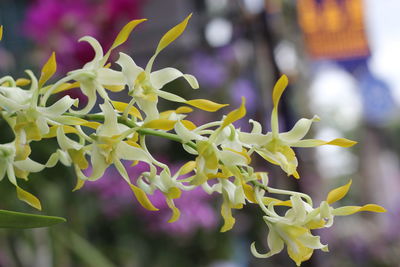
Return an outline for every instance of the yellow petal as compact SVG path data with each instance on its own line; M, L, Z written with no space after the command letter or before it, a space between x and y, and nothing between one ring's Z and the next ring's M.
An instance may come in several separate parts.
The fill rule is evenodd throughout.
M359 212L364 211L377 212L379 213L386 212L386 209L381 206L374 204L366 204L368 205L360 206L346 206L335 209L334 208L333 214L337 216L344 216L353 214Z
M343 147L350 147L358 143L355 141L350 140L345 138L339 138L332 140L325 143L325 144L329 145L333 145Z
M191 18L192 14L190 14L180 23L168 31L161 39L158 45L156 50L156 54L157 54L175 40L182 34L186 27L189 19Z
M31 82L29 79L24 78L20 78L16 80L16 86L22 87L23 86L29 85Z
M17 197L21 200L27 203L33 207L39 210L41 210L41 204L39 199L30 193L17 186L16 187L17 193Z
M110 91L115 92L119 92L125 89L125 85L103 85L103 87Z
M45 135L42 136L42 138L52 138L56 136L57 136L57 130L59 126L57 125L53 126L52 125L49 129L49 132ZM77 131L74 127L66 125L63 125L63 129L65 134L72 133L77 133Z
M4 26L0 25L0 42L2 40L3 32L3 27Z
M177 187L171 187L166 194L167 198L174 199L180 198L181 194L181 190Z
M81 170L89 167L89 164L87 160L86 159L83 149L78 150L72 149L68 149L68 151L67 151L72 160L74 164L78 165L78 166Z
M143 127L148 128L164 130L168 131L173 129L175 124L177 123L177 121L165 119L156 119L144 124Z
M77 178L77 182L76 185L72 191L73 191L73 192L78 190L82 188L84 186L85 182L84 180Z
M228 106L228 104L219 104L209 100L203 99L195 99L193 100L189 100L185 102L187 104L203 110L211 112L214 112L226 106Z
M277 206L283 206L292 207L292 204L290 200L283 201L275 198L268 197L264 197L262 200L264 205L269 205L271 203L275 203L272 205Z
M178 108L174 111L178 114L180 114L189 113L193 111L193 109L189 107L185 106L182 106Z
M224 224L221 229L220 232L224 232L228 231L233 228L233 227L235 223L235 219L232 215L232 212L231 207L228 201L224 199L223 203L221 207L221 214L224 220Z
M274 108L278 106L279 101L282 95L288 84L288 79L286 75L282 75L278 81L276 83L273 90L273 94L272 95Z
M136 26L143 22L147 20L148 19L142 19L138 20L133 20L126 24L121 30L117 36L113 44L110 49L111 50L117 47L125 42L128 38L130 34Z
M53 76L56 71L57 67L55 52L53 52L48 60L43 67L41 71L41 75L39 81L39 86L40 88Z
M254 190L252 186L249 185L244 183L243 186L243 188L246 198L253 203L258 203L256 199L255 198L254 194Z
M178 208L177 209L172 199L168 198L166 200L167 204L172 211L172 215L171 217L168 221L168 223L172 223L178 220L180 216L180 212Z
M186 128L191 131L192 131L198 127L191 121L187 120L181 120L181 122L184 126Z
M80 87L80 83L79 82L76 82L72 83L64 83L62 84L53 91L54 94L57 93L61 92L75 88L76 88ZM50 88L49 86L48 90Z
M242 97L242 102L240 107L230 112L225 118L222 125L221 124L221 128L223 128L236 121L242 118L246 115L246 111L245 104L246 100L245 97Z
M352 183L352 180L350 180L347 184L332 190L332 191L329 192L327 198L327 203L331 204L343 198L348 192Z
M190 161L186 163L179 169L179 172L178 170L179 175L184 175L189 173L193 171L196 166L196 162L194 161Z
M96 130L98 127L102 125L102 124L98 122L90 121L91 122L87 122L80 125L83 126L91 128Z
M123 102L115 101L111 101L115 109L122 113L124 112L128 105L127 103ZM140 112L136 107L132 106L131 106L128 112L128 114L132 115L135 117L141 119L139 120L143 120L142 116Z
M146 194L142 189L132 184L130 184L130 186L135 196L141 205L145 208L152 211L157 211L160 209L158 209L151 203Z

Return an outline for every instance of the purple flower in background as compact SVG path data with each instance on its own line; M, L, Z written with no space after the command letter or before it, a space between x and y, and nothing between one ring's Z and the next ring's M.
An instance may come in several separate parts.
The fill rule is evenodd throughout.
M221 87L226 80L228 75L225 66L220 62L214 58L204 53L200 52L193 56L190 67L192 74L198 79L200 84L201 84L205 87Z
M176 207L180 209L181 213L180 219L173 223L167 223L171 215L171 212L165 201L165 197L160 191L156 191L154 194L149 196L150 201L160 210L156 212L149 211L141 207L139 203L134 199L134 195L125 181L114 168L109 168L101 179L94 182L88 182L85 189L97 193L100 200L102 210L106 216L113 218L119 217L126 212L132 212L130 207L134 207L134 211L138 216L148 226L148 230L152 232L163 232L172 236L190 236L199 229L212 229L216 227L218 220L210 201L211 196L206 193L200 188L188 192L183 191L181 197L175 200ZM131 178L138 177L141 173L148 170L148 165L144 163L140 163L134 167L126 165L125 166ZM170 169L173 173L178 167Z
M92 58L94 54L89 45L85 44L79 44L75 41L86 35L90 35L98 39L103 46L108 47L113 41L121 27L127 22L138 17L140 6L145 1L133 0L103 0L99 1L83 0L36 0L28 7L25 20L23 23L24 33L37 44L39 51L39 61L45 61L52 51L57 51L57 57L60 69L66 71L78 67Z
M231 87L232 96L234 104L238 107L241 103L241 98L243 95L246 99L246 107L247 111L251 113L255 112L256 104L258 95L257 97L253 84L250 80L242 78L240 78L235 81Z

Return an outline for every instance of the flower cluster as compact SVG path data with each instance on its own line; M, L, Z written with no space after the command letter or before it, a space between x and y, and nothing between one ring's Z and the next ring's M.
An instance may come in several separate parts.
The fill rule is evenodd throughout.
M315 116L310 119L301 118L289 132L279 132L278 107L282 95L288 83L287 77L283 75L277 82L273 90L273 107L271 121L271 132L264 133L259 122L251 120L252 132L245 132L234 126L234 122L244 117L246 113L245 98L242 98L242 104L218 120L197 126L186 117L195 108L211 112L216 111L226 106L204 99L187 100L177 95L163 90L163 86L177 78L184 78L194 90L200 87L195 77L170 67L153 71L153 64L158 54L182 34L191 16L185 19L167 32L160 40L154 54L144 68L138 66L130 56L120 52L117 62L109 62L111 52L125 42L132 31L145 20L133 20L123 27L106 54L96 39L86 36L79 40L89 43L95 51L95 57L80 69L72 71L53 84L47 83L56 71L56 61L54 52L44 66L39 80L31 71L26 71L30 79L17 79L7 76L0 79L0 114L14 132L14 141L0 145L0 180L6 176L16 188L18 197L37 209L41 209L40 200L17 185L17 178L28 179L28 174L52 167L58 162L74 168L77 176L76 190L81 188L85 182L100 179L108 167L113 165L131 189L141 205L149 210L159 210L148 198L157 191L162 193L171 212L169 223L178 220L180 213L174 202L185 191L200 187L209 194L216 192L222 194L221 214L224 220L221 232L229 231L235 224L231 209L240 209L247 203L258 204L265 214L264 219L269 230L268 241L270 252L263 254L258 253L253 243L251 250L256 257L269 257L281 251L286 245L289 256L299 265L310 258L315 248L327 251L327 246L322 244L319 237L310 233L314 229L332 226L334 216L348 215L360 211L385 212L384 208L374 204L333 208L329 206L344 197L351 183L331 191L325 200L315 209L310 197L303 193L272 188L268 183L269 178L267 172L257 172L251 165L252 156L255 152L268 162L279 166L289 176L300 177L297 170L298 162L293 148L326 145L349 147L357 142L342 138L327 141L304 138L314 122L320 120ZM146 135L157 136L180 142L185 150L194 160L189 161L174 172L165 164L155 159L146 147ZM41 164L30 159L30 142L56 137L59 146L46 163ZM48 100L52 95L72 88L80 88L89 100L85 107L77 110L78 100L65 96L49 105ZM125 160L134 165L141 161L149 166L148 171L143 172L137 177L129 177ZM177 103L181 106L174 110L158 111L159 98ZM112 101L108 91L117 92L127 90L127 102ZM266 193L289 195L290 199L283 201L269 197ZM284 216L277 214L275 206L286 206L287 210ZM90 113L98 101L96 96L100 96L100 113ZM120 70L112 69L113 63L120 65Z

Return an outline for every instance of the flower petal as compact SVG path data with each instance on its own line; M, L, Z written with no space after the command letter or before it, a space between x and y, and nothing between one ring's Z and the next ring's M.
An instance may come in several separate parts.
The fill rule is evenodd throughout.
M289 143L293 143L298 141L302 139L309 131L312 123L320 120L318 116L315 116L311 119L307 119L303 118L298 121L292 129L288 132L279 134L279 138L285 142Z
M175 26L166 33L161 39L158 45L155 53L149 61L146 67L146 72L150 72L154 61L157 55L166 47L175 40L182 34L186 27L189 19L191 18L192 14L191 14L185 18L182 22Z
M214 112L224 107L230 105L228 104L219 104L209 100L203 99L196 99L192 100L189 100L184 103L200 109L211 112Z
M329 192L326 200L328 204L331 204L338 201L344 197L348 192L352 183L352 180L350 180L347 184L339 187Z
M53 76L56 71L57 67L55 52L53 52L48 60L43 67L41 71L41 75L39 81L39 88L40 88Z
M223 128L236 121L242 118L246 115L246 111L245 104L246 100L245 97L242 97L242 101L241 106L237 109L234 110L227 114L227 115L223 121L221 128Z
M200 87L195 77L191 75L185 74L184 74L180 71L174 68L169 67L159 70L155 71L150 74L150 79L151 83L156 90L160 89L170 82L176 79L181 77L185 78L192 88L196 89Z
M353 214L359 212L364 211L377 212L379 213L386 212L386 209L381 206L374 204L366 204L368 205L360 206L346 206L338 208L333 210L332 214L336 216L345 216Z

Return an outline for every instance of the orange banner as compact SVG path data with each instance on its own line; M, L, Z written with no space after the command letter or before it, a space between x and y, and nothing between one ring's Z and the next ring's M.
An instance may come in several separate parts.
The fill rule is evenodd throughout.
M370 52L365 32L363 8L362 0L297 0L298 19L299 24L304 33L305 40L310 56L315 59L349 59L369 56Z

